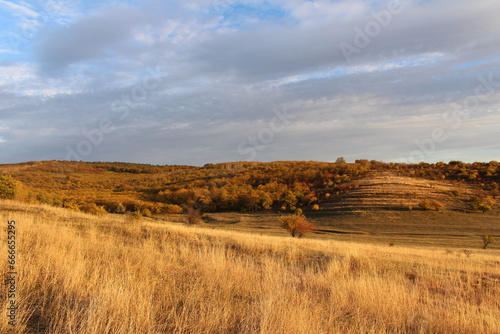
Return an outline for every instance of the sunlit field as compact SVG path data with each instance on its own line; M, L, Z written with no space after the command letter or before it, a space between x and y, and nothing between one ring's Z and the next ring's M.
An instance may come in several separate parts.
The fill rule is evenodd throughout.
M99 217L47 206L32 206L11 201L0 201L0 216L3 223L0 247L1 264L7 262L7 221L13 219L17 222L18 244L18 309L15 333L96 333L271 333L500 333L500 253L497 249L489 250L475 249L469 252L439 248L409 248L362 244L335 240L270 236L186 226L172 223L156 223L152 220L131 221L121 217ZM1 319L0 332L5 333L13 330L4 314ZM6 295L1 293L1 303L4 310L8 307ZM2 264L2 277L6 277L8 269Z

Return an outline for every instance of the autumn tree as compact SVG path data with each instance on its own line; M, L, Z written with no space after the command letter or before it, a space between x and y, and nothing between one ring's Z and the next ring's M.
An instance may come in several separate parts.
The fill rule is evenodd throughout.
M487 212L491 211L492 209L490 205L483 203L482 203L478 205L478 209L484 214Z
M126 208L125 207L122 203L118 203L116 207L115 212L119 214L124 214L126 212Z
M470 200L469 201L469 209L476 211L480 210L483 214L492 210L492 207L495 202L495 200L491 197L481 197L471 196Z
M260 194L260 204L263 209L271 209L272 206L274 202L270 195L268 193L262 192Z
M484 246L483 245L483 249L486 249L488 246L490 244L494 242L495 242L495 237L493 235L489 235L485 234L482 238Z
M202 218L201 213L197 210L191 207L188 207L186 211L186 221L185 221L187 225L195 225L200 223L203 221Z
M283 197L282 201L284 206L290 208L295 207L295 206L298 202L298 200L294 193L290 191L288 191Z
M304 215L300 214L294 214L290 215L280 216L278 219L280 223L280 226L286 230L290 233L292 237L297 237L299 238L306 234L306 233L311 232L316 230L314 224L308 221Z

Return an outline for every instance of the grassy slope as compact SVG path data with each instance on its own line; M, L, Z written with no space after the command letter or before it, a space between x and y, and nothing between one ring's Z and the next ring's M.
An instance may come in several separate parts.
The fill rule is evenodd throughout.
M20 236L19 255L20 322L19 333L131 333L449 333L500 333L500 263L498 250L478 250L468 257L436 248L420 248L388 247L327 240L284 238L151 222L127 223L121 218L101 218L44 206L31 206L8 201L0 201L0 220L16 219ZM6 333L7 327L3 317L0 323L0 332ZM1 242L0 254L6 254L6 242ZM1 308L7 308L3 298ZM0 239L5 240L4 228Z

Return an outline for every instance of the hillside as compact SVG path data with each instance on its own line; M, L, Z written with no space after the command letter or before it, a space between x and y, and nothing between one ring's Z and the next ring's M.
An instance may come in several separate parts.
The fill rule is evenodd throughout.
M305 210L307 217L316 223L318 230L311 236L321 238L404 245L424 245L457 248L469 248L476 249L482 247L481 236L489 233L500 239L500 217L498 208L500 199L494 199L494 209L486 214L482 214L470 208L470 198L477 194L478 188L474 185L443 180L430 180L421 178L402 176L390 171L371 173L355 181L344 183L349 190L326 198L321 204L321 211ZM277 221L277 213L238 214L220 213L218 214L206 214L206 225L211 227L270 234L281 234ZM443 207L424 210L418 204L426 201L438 201ZM500 245L492 243L491 248L500 249ZM169 216L170 221L176 218Z
M324 202L322 206L323 210L329 210L335 212L343 212L360 213L370 211L376 211L387 210L392 211L418 209L421 202L428 200L435 200L444 204L442 209L463 212L467 212L467 199L474 195L478 192L478 188L466 183L458 184L456 182L431 180L421 178L402 176L393 172L381 172L377 174L373 173L356 181L356 187L349 191ZM458 195L452 195L455 190Z
M437 248L414 248L379 246L328 240L301 239L279 236L266 236L185 226L166 222L160 224L146 217L138 222L126 221L123 216L100 217L47 206L29 205L11 201L0 201L0 221L15 220L19 237L17 246L18 266L17 317L16 333L59 334L74 333L87 334L106 333L110 334L209 333L225 334L276 333L290 334L353 333L447 333L481 334L500 332L500 266L498 250L448 251ZM0 332L6 333L11 329L3 316L0 321ZM6 310L9 301L3 292L0 296L0 306ZM0 254L7 254L7 245L4 241L0 246ZM1 228L0 238L5 241L7 229ZM5 278L7 268L3 264L0 273Z
M415 209L422 200L440 199L449 204L447 209L462 210L470 204L471 196L476 197L476 206L484 203L495 209L494 203L487 203L488 198L499 198L500 166L497 162L467 164L459 162L408 165L361 160L354 163L333 163L296 161L264 163L237 162L220 164L208 164L202 167L190 166L160 166L120 163L93 163L58 161L44 161L10 165L0 165L0 174L9 174L24 185L21 199L33 202L40 202L74 209L87 208L89 203L101 206L108 212L116 214L120 203L130 212L147 209L153 213L175 213L181 207L192 206L204 212L251 212L269 210L293 212L296 208L309 209L316 205L332 211L356 211L370 209L394 210L398 207L412 205ZM465 205L448 198L454 191Z
M496 162L467 164L455 161L448 163L406 165L363 160L352 163L331 163L307 161L286 161L267 163L236 162L220 164L208 164L202 167L190 166L159 166L121 163L93 162L42 161L0 166L0 177L12 178L17 182L16 199L30 203L44 203L59 207L101 215L133 212L162 221L184 221L182 213L191 207L204 214L204 224L210 227L276 235L282 233L277 224L277 215L302 211L319 229L311 237L407 245L427 245L476 248L481 247L481 235L490 234L500 237L500 205L499 201L500 165Z

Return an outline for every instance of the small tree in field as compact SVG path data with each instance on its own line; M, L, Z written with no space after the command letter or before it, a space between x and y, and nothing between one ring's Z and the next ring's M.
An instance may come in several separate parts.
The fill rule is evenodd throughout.
M202 220L201 213L197 210L191 207L188 207L186 211L186 224L189 225L195 225L200 223L204 220Z
M491 211L492 209L490 205L483 203L479 204L477 207L484 215L487 212Z
M490 244L494 242L495 242L495 237L492 235L488 235L484 234L482 238L484 244L483 249L486 249L488 246Z
M313 223L309 222L304 215L298 214L292 214L294 215L279 216L279 220L281 227L288 231L292 237L297 237L299 238L306 234L306 233L311 232L316 230Z

